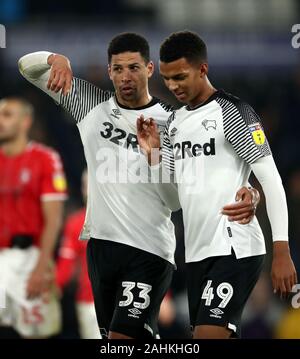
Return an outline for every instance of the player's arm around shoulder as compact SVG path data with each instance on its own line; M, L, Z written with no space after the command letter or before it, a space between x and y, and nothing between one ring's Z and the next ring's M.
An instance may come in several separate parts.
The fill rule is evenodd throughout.
M225 205L222 209L222 214L228 216L228 221L236 221L240 224L246 225L250 223L254 217L256 212L256 209L260 201L260 195L258 190L252 187L243 186L243 187L239 189L237 193L235 199L237 202Z

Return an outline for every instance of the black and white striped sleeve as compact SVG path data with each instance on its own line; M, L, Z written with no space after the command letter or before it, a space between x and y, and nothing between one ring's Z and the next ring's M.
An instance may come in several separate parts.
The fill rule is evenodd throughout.
M175 168L175 163L173 149L173 145L171 144L169 130L171 123L174 121L175 117L175 111L174 111L167 121L164 133L164 136L162 150L162 161L163 165L170 173L174 174Z
M73 116L76 122L79 123L96 105L109 99L115 93L102 90L91 84L86 81L73 77L71 90L69 94L63 97L62 92L56 93L48 89L47 86L51 68L48 63L47 60L51 53L46 51L37 52L28 54L19 59L18 64L20 72L27 80L50 96Z
M237 154L249 164L253 163L260 158L271 155L271 151L267 140L259 117L250 105L237 99L234 102L229 99L220 97L215 100L218 102L222 109L224 132L225 138L230 142Z
M71 91L67 96L63 96L61 92L59 101L60 105L64 108L70 113L78 124L94 107L103 102L108 100L112 95L113 97L113 92L109 91L105 91L84 80L77 78L73 78Z

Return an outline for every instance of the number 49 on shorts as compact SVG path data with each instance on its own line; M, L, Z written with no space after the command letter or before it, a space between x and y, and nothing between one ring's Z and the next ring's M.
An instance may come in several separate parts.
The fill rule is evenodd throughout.
M217 296L221 299L221 300L218 306L220 308L225 308L226 306L229 302L233 295L233 288L231 284L227 282L222 282L217 286L216 291ZM212 287L212 280L208 280L206 285L203 291L201 298L205 300L205 304L206 306L210 306L212 301L215 297L213 285Z

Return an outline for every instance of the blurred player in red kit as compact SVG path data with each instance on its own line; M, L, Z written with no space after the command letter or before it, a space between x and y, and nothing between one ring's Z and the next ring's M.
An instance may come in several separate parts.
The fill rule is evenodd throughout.
M12 326L21 336L28 338L44 338L58 333L60 329L60 310L54 287L53 262L53 253L62 220L63 208L63 202L66 197L66 182L60 157L54 150L41 144L29 140L28 134L33 120L33 109L30 103L21 98L13 97L0 100L0 249L0 285L6 292L5 308L0 310L0 325Z
M86 208L82 208L68 217L65 225L63 239L59 252L59 257L57 262L56 277L58 286L63 290L63 289L73 276L74 272L77 272L78 276L78 284L76 294L76 312L78 320L80 337L83 339L100 339L99 328L98 328L91 285L89 281L86 258L86 249L87 241L80 241L79 239L80 233L84 223L86 212ZM86 204L87 194L87 171L84 171L82 175L82 193L84 201Z

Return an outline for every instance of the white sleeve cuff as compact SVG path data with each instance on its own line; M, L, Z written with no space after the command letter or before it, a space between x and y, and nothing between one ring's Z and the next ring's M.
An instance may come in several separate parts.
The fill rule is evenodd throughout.
M50 68L50 65L48 63L48 57L53 53L45 51L40 51L35 53L27 54L20 58L18 63L20 72L24 75L30 76L32 79L32 75L36 75L40 76L40 74L37 67L42 67L40 68L44 70ZM31 67L35 71L29 71Z
M28 54L19 59L18 64L20 72L26 79L34 85L39 88L46 93L51 97L58 103L60 102L60 98L61 92L56 93L52 91L47 88L47 84L49 79L50 73L51 68L47 61L49 56L53 53L45 51L40 51Z
M266 199L266 205L268 217L271 225L273 241L288 241L288 211L285 193L280 176L272 156L267 156L257 160L251 165L251 169L261 185Z

